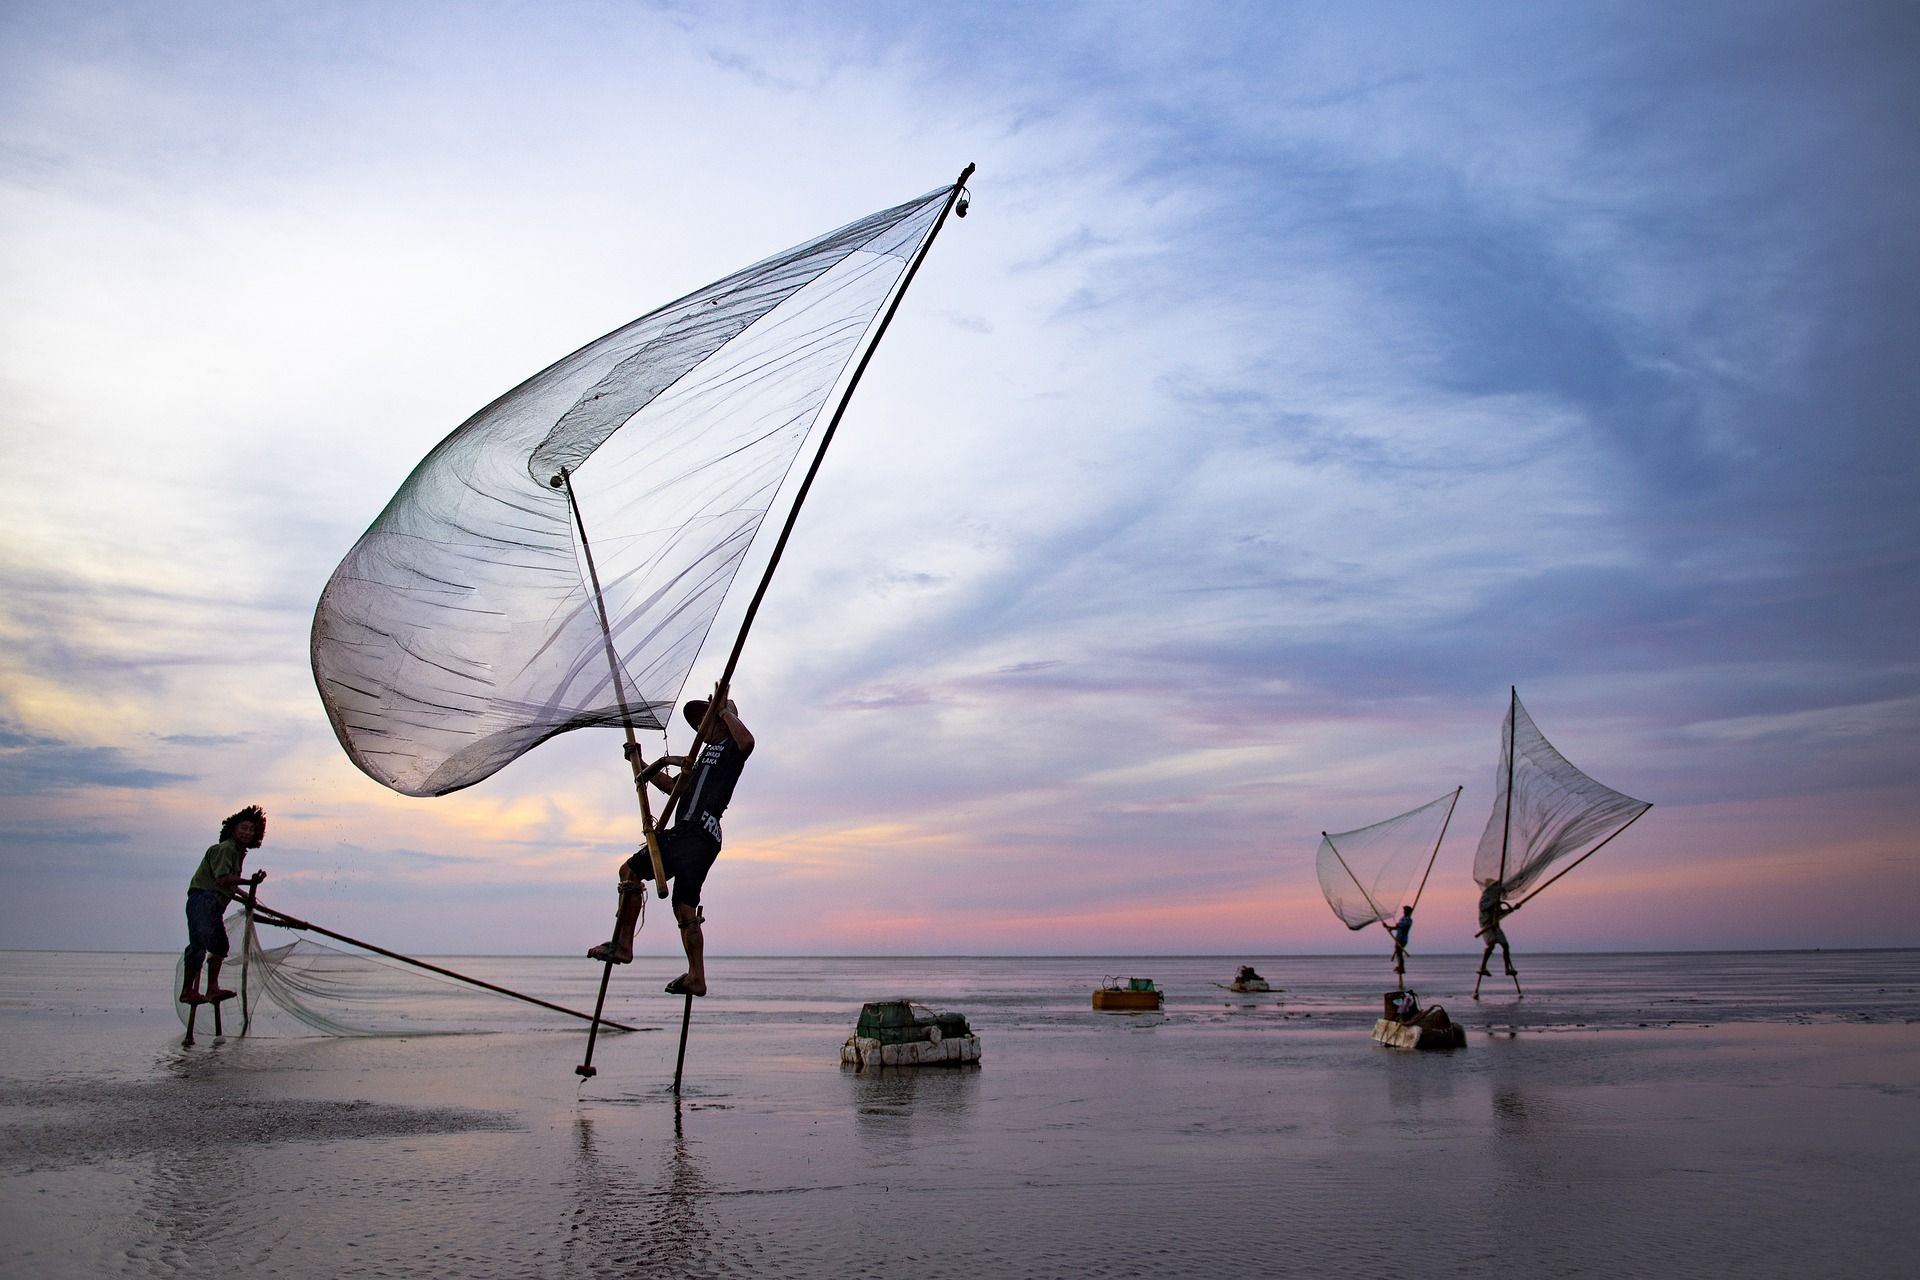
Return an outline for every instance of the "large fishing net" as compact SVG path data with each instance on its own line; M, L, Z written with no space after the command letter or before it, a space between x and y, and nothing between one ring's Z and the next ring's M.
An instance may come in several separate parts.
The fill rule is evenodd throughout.
M579 1025L573 1018L413 966L333 946L271 926L235 906L224 919L230 948L221 972L221 984L237 994L221 1008L223 1030L228 1035L282 1028L286 1018L322 1034L341 1036L410 1036L503 1030L557 1029ZM213 1032L213 1017L203 1004L197 1023L203 1034ZM176 960L174 993L182 989L185 955ZM174 1002L183 1025L190 1023L191 1007Z
M944 187L762 261L631 322L533 376L465 421L420 463L334 573L322 595L312 625L312 666L322 699L344 750L369 776L408 795L438 795L472 785L554 734L597 724L659 729L677 697L730 583L799 452L953 191ZM622 688L616 688L566 490L556 480L567 470L600 578Z
M1492 813L1478 845L1472 875L1482 886L1502 882L1504 898L1513 899L1541 880L1555 865L1571 865L1652 806L1594 780L1568 761L1544 737L1514 693L1505 724Z
M1402 907L1417 905L1416 877L1423 885L1459 794L1457 789L1415 809L1369 826L1347 832L1323 834L1316 860L1316 870L1322 891L1335 914L1353 931L1379 922L1386 925L1399 916Z

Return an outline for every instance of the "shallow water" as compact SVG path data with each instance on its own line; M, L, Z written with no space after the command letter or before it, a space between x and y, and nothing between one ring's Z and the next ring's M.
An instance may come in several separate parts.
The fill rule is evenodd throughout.
M631 1276L1319 1275L1411 1267L1434 1274L1909 1275L1888 1225L1906 1218L1920 1144L1920 952L1528 957L1521 982L1474 1003L1470 959L1416 957L1411 982L1471 1028L1465 1052L1396 1053L1365 1038L1385 987L1381 961L1330 958L714 959L714 996L695 1002L681 1097L670 1093L681 1001L656 993L675 968L645 960L617 972L609 1013L657 1030L601 1036L593 1081L576 1078L584 1030L492 996L461 997L437 1014L490 1034L330 1040L279 1019L185 1050L166 993L172 958L0 952L0 1275L168 1275L213 1269L288 1275ZM901 995L968 1015L985 1046L979 1068L854 1074L836 1061L861 1001ZM573 1006L590 1005L599 968L583 961L482 958L451 964ZM1094 1014L1088 994L1107 975L1153 976L1169 995L1160 1015ZM1239 997L1219 987L1245 961L1284 991Z

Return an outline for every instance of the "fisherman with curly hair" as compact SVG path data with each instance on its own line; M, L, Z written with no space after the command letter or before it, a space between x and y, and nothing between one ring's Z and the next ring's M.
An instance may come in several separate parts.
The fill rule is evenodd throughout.
M179 1000L191 1004L229 999L236 993L219 987L219 972L230 947L222 918L225 904L237 897L236 890L244 883L259 884L266 876L264 869L244 877L242 870L246 854L263 844L266 818L259 805L251 805L226 818L221 825L218 842L208 848L190 882L186 902L189 942L185 950L185 975ZM206 971L206 988L203 996L199 982L203 961Z

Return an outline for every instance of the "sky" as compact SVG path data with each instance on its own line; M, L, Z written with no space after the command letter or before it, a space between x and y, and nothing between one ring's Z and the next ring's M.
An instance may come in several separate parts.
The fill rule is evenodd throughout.
M352 935L416 952L569 954L605 937L638 819L616 732L554 738L481 785L435 800L396 796L353 768L331 732L310 672L307 636L320 586L422 455L477 408L579 345L731 270L977 169L970 215L943 230L849 411L744 652L733 693L757 740L706 895L712 954L1295 954L1381 951L1333 918L1312 869L1318 841L1465 788L1418 913L1414 954L1474 947L1473 849L1490 814L1509 687L1571 761L1655 808L1508 923L1519 951L1920 946L1920 448L1912 428L1920 395L1920 10L1901 3L1640 5L129 3L12 0L0 14L0 947L165 950L182 945L184 884L224 815L256 801L269 811L262 900ZM678 937L657 911L638 949L668 956ZM689 694L718 674L725 638L696 665Z

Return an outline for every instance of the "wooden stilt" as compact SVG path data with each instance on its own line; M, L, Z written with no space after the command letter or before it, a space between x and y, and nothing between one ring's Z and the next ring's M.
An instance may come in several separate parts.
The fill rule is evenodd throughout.
M1485 975L1483 970L1476 975L1476 981L1472 998L1477 1001L1481 998L1480 994L1481 984Z
M1513 980L1516 991L1516 998L1524 998L1524 993L1519 982L1517 971L1509 969L1508 974Z
M589 1037L583 1062L575 1067L575 1073L584 1079L596 1076L597 1070L591 1064L605 998L613 965L612 960L605 961L590 1027Z
M221 1005L220 1001L210 1001L213 1009L214 1025L214 1032L217 1037L224 1037L224 1032Z
M689 991L684 996L683 1017L673 1083L673 1092L676 1097L680 1094L683 1068L691 1010L694 998L693 992Z
M185 1036L182 1042L182 1047L192 1047L195 1043L195 1026L200 1005L197 1001L189 1005L189 1016Z

